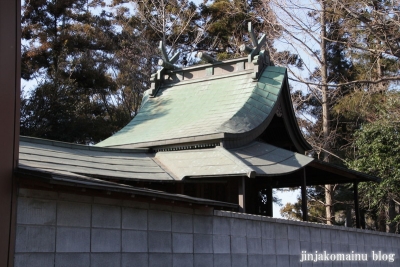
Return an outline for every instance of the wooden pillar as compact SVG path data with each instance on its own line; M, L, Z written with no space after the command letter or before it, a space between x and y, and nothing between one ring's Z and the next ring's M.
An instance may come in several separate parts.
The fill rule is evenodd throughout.
M13 178L13 171L17 166L19 146L19 108L20 86L20 41L21 35L20 31L21 23L20 25L21 2L18 0L1 0L0 3L0 103L0 120L2 129L0 131L0 266L13 266L14 250L15 245L16 191L16 184Z
M257 212L257 197L256 180L253 178L246 178L245 181L245 212L251 214L256 214Z
M231 184L229 179L228 179L226 184L225 191L226 191L225 194L226 197L224 201L228 202L232 202L231 197Z
M273 189L271 185L268 185L266 189L267 189L267 201L268 207L267 212L267 216L273 217Z
M359 228L361 227L360 220L359 200L358 197L358 182L354 182L353 186L354 190L354 201L355 209L356 223L356 227Z
M199 185L200 189L200 198L204 198L204 183L200 183Z
M176 193L178 194L182 194L183 196L184 192L184 186L183 182L179 182L181 183L177 183L176 186Z
M363 210L360 210L360 225L362 229L366 229L365 214Z
M394 219L396 215L395 206L395 202L393 200L389 200L388 213L389 213L388 216L389 220L393 220ZM387 232L390 233L395 233L396 231L396 223L392 221L387 227Z
M245 193L246 189L245 182L246 177L243 177L239 179L238 184L238 196L239 212L241 212L245 213L246 211L246 203L245 198L246 194Z
M306 169L304 166L301 179L301 189L302 203L302 207L303 221L308 221L308 213L307 204L307 200L306 175Z

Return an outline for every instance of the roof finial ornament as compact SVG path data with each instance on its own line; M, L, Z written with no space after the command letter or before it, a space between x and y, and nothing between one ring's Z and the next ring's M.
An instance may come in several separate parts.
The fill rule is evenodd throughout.
M254 58L254 57L260 53L262 47L266 42L266 34L263 34L261 38L257 40L251 21L248 24L248 30L253 44L253 48L249 47L244 44L239 47L239 48L241 52L245 52L249 54L248 57L248 61L251 63Z
M209 63L214 63L218 61L211 56L205 52L198 52L196 56L197 57Z
M173 64L178 61L181 52L177 52L170 60L166 51L165 45L163 41L160 41L159 48L160 52L161 50L161 57L163 58L158 60L158 65L162 67L161 69L157 71L157 73L151 75L150 81L151 83L150 92L150 96L154 97L156 95L161 83L164 79L164 75L166 70L170 70L177 69L179 68Z
M173 64L179 59L180 52L177 52L170 60L168 57L165 46L162 40L161 42L160 40L159 49L161 52L162 59L159 59L158 64L160 66L161 66L166 69L177 69L178 67Z

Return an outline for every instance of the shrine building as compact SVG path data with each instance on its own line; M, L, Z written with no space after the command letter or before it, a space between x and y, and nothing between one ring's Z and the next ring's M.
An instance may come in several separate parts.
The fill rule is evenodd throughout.
M201 204L253 214L272 216L273 188L301 187L303 220L307 221L306 186L346 183L354 183L354 202L358 227L360 227L357 188L359 182L372 181L377 182L378 178L314 159L306 154L311 147L304 138L298 126L291 101L288 77L286 68L274 65L270 60L268 52L260 49L266 40L265 36L253 42L255 48L241 47L250 54L246 57L219 62L205 53L199 55L207 64L181 68L174 65L180 55L169 59L161 42L162 58L159 63L161 69L152 76L150 89L145 92L139 112L129 124L109 138L93 146L84 146L21 136L19 162L17 173L23 183L31 184L34 176L38 182L51 184L82 183L97 186L139 191L153 197L156 191L168 199L181 198L186 201L189 197Z

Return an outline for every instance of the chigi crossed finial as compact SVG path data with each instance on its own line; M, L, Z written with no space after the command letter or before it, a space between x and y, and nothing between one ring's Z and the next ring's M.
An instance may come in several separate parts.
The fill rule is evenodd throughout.
M248 24L248 30L253 44L253 48L249 47L244 44L239 47L241 48L239 48L241 52L246 52L248 55L249 53L248 57L249 63L250 61L251 63L255 56L259 54L262 47L266 42L266 34L263 34L261 38L257 40L251 21Z
M163 41L160 41L159 48L161 52L162 59L159 59L158 64L158 65L162 67L161 69L157 71L157 73L152 74L150 79L151 85L150 90L151 88L150 95L151 96L155 96L159 88L161 82L164 78L163 76L166 70L172 70L180 68L174 65L178 60L181 52L177 52L170 60L166 51L165 45Z
M160 48L162 59L159 59L158 64L158 65L163 67L164 68L169 70L172 69L177 69L178 67L173 64L179 59L180 53L181 52L177 52L170 60L168 57L166 50L165 45L163 41L160 41L159 50Z

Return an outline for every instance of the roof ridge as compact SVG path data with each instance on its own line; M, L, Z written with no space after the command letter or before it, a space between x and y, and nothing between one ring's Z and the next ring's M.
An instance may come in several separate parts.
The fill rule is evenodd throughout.
M207 76L206 78L202 77L196 78L198 79L193 79L180 81L173 83L169 83L163 84L160 88L160 89L165 88L179 86L181 86L194 83L199 83L214 80L222 79L236 76L245 75L246 75L253 72L253 69L248 69L250 70L245 70L236 72L232 72L232 74L226 74Z

